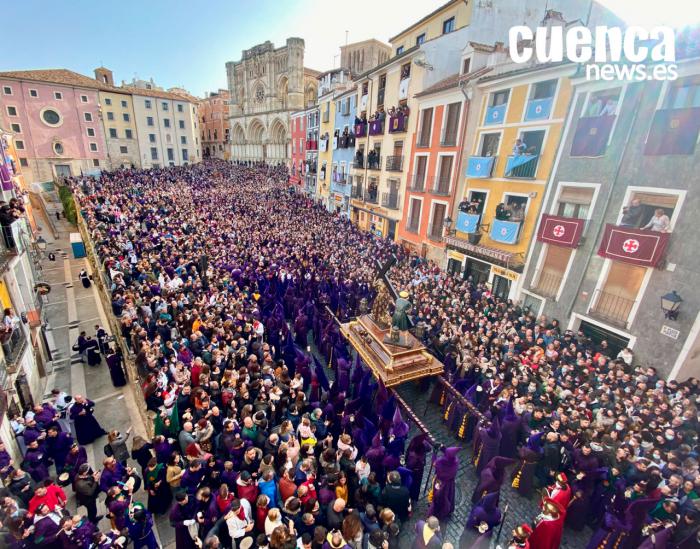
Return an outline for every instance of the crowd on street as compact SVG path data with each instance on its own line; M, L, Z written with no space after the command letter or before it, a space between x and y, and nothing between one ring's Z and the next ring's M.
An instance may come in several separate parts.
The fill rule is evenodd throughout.
M196 165L147 170L126 169L73 179L73 192L108 281L112 310L137 369L145 403L156 419L152 441L120 431L105 432L93 416L94 404L85 396L59 393L12 424L25 457L17 464L0 444L2 536L7 547L96 548L132 545L155 549L154 515L168 514L178 549L222 547L288 549L395 549L410 519L414 549L450 547L440 528L454 511L458 464L471 459L478 479L462 545L488 548L504 515L498 497L505 482L527 497L541 497L540 514L503 536L501 545L516 548L557 549L568 530L590 529L589 549L698 548L700 522L699 421L700 385L697 379L665 381L652 366L642 366L630 349L612 353L605 341L593 342L582 333L563 330L555 319L539 318L517 303L497 298L484 286L442 270L394 243L367 233L288 187L286 168L210 161ZM453 448L436 447L412 424L394 397L347 347L328 308L341 320L353 317L375 299L375 259L383 263L393 255L398 259L388 274L395 288L409 292L411 325L422 325L424 344L444 362L448 377L470 406L433 386L434 398L460 441ZM114 385L125 384L120 357L102 333L89 347L109 356ZM95 442L100 458L95 471L88 462L85 445ZM426 516L414 517L415 502L427 496L431 504ZM67 486L75 493L79 512L68 512ZM96 501L104 496L107 515L98 515Z

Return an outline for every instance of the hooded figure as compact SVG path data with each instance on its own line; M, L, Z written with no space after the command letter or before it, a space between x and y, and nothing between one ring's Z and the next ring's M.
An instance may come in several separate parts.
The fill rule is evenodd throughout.
M466 525L468 529L477 527L480 523L484 522L488 524L489 530L493 528L501 522L502 514L498 507L498 493L489 493L478 502L472 509Z
M479 482L476 487L472 496L472 503L475 503L488 494L495 493L498 495L505 478L505 468L511 464L516 463L514 459L498 456L493 458L481 472Z
M406 452L405 459L406 467L412 471L412 483L409 489L411 495L411 499L417 500L420 494L420 489L422 484L422 480L425 467L426 455L432 448L428 440L427 434L419 434L411 439Z
M494 417L491 422L491 425L487 428L479 428L479 440L474 463L477 473L480 473L492 459L498 455L501 438L500 426L498 418Z
M541 440L545 433L536 433L529 437L527 443L519 449L518 454L520 459L513 471L512 476L512 486L522 496L529 497L534 489L534 482L535 472L542 453L541 446Z
M383 460L385 456L385 447L382 445L380 433L377 431L372 440L371 447L367 450L365 454L372 470L373 471L377 472L378 478L382 478L381 473Z
M455 480L459 465L459 461L457 455L460 449L459 447L451 447L444 450L444 455L435 460L435 477L433 481L432 495L432 499L428 514L433 515L441 520L449 517L454 510L455 504Z
M510 458L516 457L517 453L517 446L521 433L521 418L515 414L513 403L514 396L507 403L501 429L502 436L498 455Z

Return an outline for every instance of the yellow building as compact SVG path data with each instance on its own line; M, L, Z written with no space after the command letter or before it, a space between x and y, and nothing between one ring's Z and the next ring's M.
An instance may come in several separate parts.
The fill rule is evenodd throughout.
M519 290L525 255L533 237L539 212L558 146L565 116L571 99L570 77L576 68L570 64L521 68L510 64L479 79L472 89L471 123L465 153L463 190L459 191L459 204L454 216L454 235L446 237L449 270L462 273L465 278L471 277L476 282L489 282L494 293L503 298L513 298Z
M357 117L364 122L355 125L356 153L352 169L351 220L362 229L393 240L396 236L407 181L411 142L421 115L417 110L416 93L422 91L427 71L432 83L453 73L459 58L453 63L449 52L461 51L466 39L462 31L469 23L472 3L454 0L447 3L390 39L394 56L387 61L354 79L358 87Z
M104 130L107 148L108 163L112 168L127 167L141 167L136 123L132 94L109 91L109 87L114 87L112 72L104 67L95 69L95 78L105 87L99 91L100 115Z

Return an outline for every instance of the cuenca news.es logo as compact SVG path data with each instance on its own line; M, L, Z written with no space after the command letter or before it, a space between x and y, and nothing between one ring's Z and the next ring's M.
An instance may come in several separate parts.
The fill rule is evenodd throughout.
M516 26L509 29L509 48L511 59L517 63L525 63L531 61L534 52L536 61L542 63L568 61L585 64L585 72L587 80L601 80L605 81L626 80L640 81L645 80L676 80L678 76L675 54L675 36L673 28L661 26L649 30L634 26L624 29L617 27L596 26L593 33L586 26L577 26L567 29L565 34L563 27L537 27L533 36L533 30L526 26Z

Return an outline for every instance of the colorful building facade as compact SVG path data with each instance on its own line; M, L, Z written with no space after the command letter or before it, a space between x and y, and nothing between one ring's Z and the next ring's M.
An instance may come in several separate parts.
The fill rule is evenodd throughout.
M320 109L316 106L312 106L305 110L306 122L306 134L305 153L306 157L304 175L304 192L311 196L315 196L317 188L318 160L320 136Z
M334 98L335 104L335 116L333 138L332 143L333 147L332 156L331 183L329 205L330 209L345 216L349 216L349 205L352 186L349 173L354 159L355 143L355 137L353 131L354 120L356 111L356 90L353 86L349 91L337 93Z
M198 117L200 125L200 136L202 156L228 160L230 156L229 144L230 140L230 127L228 117L230 95L228 89L220 89L215 92L211 92L199 103L198 112Z
M289 167L290 179L290 183L299 186L303 184L304 175L306 170L306 158L307 136L306 128L307 118L307 111L303 110L290 114L291 146L291 161Z

